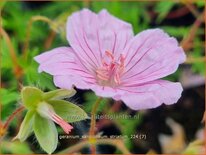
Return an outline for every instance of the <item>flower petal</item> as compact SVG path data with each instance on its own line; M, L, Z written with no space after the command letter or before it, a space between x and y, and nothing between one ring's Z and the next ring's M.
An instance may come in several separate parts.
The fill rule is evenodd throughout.
M89 71L82 66L76 58L73 52L73 49L68 47L59 47L43 53L42 54L35 57L34 59L40 64L39 69L40 73L42 71L44 71L52 75L70 75L74 73L75 73L87 76L91 76Z
M67 25L67 38L70 44L74 50L77 57L85 64L91 68L94 69L101 65L101 60L104 55L106 50L113 52L122 52L122 50L126 44L126 43L133 35L131 25L116 18L109 14L106 10L102 10L98 15L94 13L87 9L83 9L82 11L74 13L68 18Z
M163 80L157 80L152 82L140 85L140 86L127 87L127 89L125 86L125 91L129 91L120 97L129 108L136 110L153 108L160 106L163 102L164 103L168 105L176 103L181 96L181 94L183 89L180 83L178 82L175 83Z
M104 54L106 50L110 50L114 55L115 57L119 57L119 56L123 51L127 43L133 36L133 32L131 24L128 23L113 16L107 12L108 11L104 9L98 14L99 22L100 20L99 25L99 36L101 41L100 44L103 54Z
M175 38L170 37L160 29L153 29L151 30L147 30L140 33L131 40L128 44L125 49L126 53L125 64L125 72L122 78L123 83L132 85L137 84L143 83L161 78L173 73L177 70L179 64L184 62L186 57L184 52L182 48L178 46L178 44Z
M70 89L74 87L72 86L75 86L80 89L90 89L89 81L88 80L89 80L91 79L86 79L85 80L81 78L82 77L72 76L68 76L64 75L66 76L54 76L54 81L55 85L61 88L66 89ZM84 81L86 80L87 80L88 81Z
M121 99L119 97L123 94L125 94L125 92L126 91L122 90L119 89L106 86L95 85L91 85L90 88L94 91L97 96L99 96L107 98L112 98L116 100L117 100Z
M39 64L40 62L39 71L44 71L52 75L54 75L54 79L55 84L61 88L63 88L70 89L74 83L73 80L74 79L79 79L79 81L86 81L93 82L93 84L96 80L92 74L86 68L80 64L78 60L75 56L73 52L72 48L64 47L59 47L61 48L56 48L50 51L44 53L36 57L35 58L35 59ZM67 79L66 81L59 81L59 78L55 78L56 77L67 77ZM60 82L63 82L63 86L62 87L62 83Z

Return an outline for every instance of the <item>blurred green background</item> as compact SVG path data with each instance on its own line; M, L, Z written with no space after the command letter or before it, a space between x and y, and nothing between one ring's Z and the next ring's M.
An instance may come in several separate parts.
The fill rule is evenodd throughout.
M157 137L162 133L172 135L172 131L166 123L166 118L171 117L178 122L183 129L186 139L180 144L183 151L189 143L195 139L195 133L202 127L201 122L204 110L204 76L205 72L204 35L204 23L203 18L204 4L204 0L198 0L194 2L183 0L179 2L172 1L160 1L156 2L148 1L143 2L139 1L134 2L104 1L99 2L86 0L88 1L68 1L56 2L58 1L36 2L22 1L16 2L0 1L1 19L1 37L0 44L1 56L0 60L1 72L1 86L0 91L1 113L1 125L5 122L8 117L19 105L19 93L22 86L36 86L45 91L56 89L53 83L51 76L45 73L39 74L37 69L38 65L34 62L33 57L47 50L64 45L69 46L65 36L65 24L68 16L72 13L86 7L91 9L92 11L97 12L104 8L108 10L113 15L132 24L135 34L146 29L159 27L163 29L172 36L176 37L183 47L188 58L185 64L182 65L176 73L165 78L174 81L179 81L183 84L185 91L182 98L177 105L169 107L162 106L154 110L135 112L128 109L118 102L119 107L115 108L111 100L107 100L108 104L102 103L98 112L109 114L107 113L140 115L140 119L118 120L114 120L109 123L113 124L105 127L103 122L99 121L104 127L99 130L106 134L116 134L129 135L141 132L141 134L148 134L146 141L130 139L125 140L125 144L131 152L138 153L145 153L152 151L159 153L166 153L164 147L160 142L154 144L157 140L162 141ZM43 153L32 135L26 143L14 142L10 141L16 134L24 114L21 114L14 120L6 133L1 130L2 153ZM83 103L83 107L89 114L92 104L96 98L92 92L88 91L78 91L77 95L73 99L79 104ZM103 146L99 148L99 153L120 153L115 148L107 146ZM56 153L61 150L77 142L75 141L65 141L61 141ZM76 124L81 132L75 134L85 134L84 128L88 129L88 122ZM184 113L185 111L190 113L187 118ZM169 153L179 152L179 150L174 148L174 152ZM89 153L86 149L82 153ZM161 119L155 122L154 118ZM194 120L185 122L185 119ZM195 107L195 113L191 112Z

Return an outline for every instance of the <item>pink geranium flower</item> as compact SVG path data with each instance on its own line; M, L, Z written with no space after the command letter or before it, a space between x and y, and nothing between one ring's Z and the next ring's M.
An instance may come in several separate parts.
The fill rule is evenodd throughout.
M177 102L181 95L182 87L179 82L171 82L159 79L175 72L180 64L184 62L186 57L182 48L178 46L178 42L175 38L171 37L160 29L152 29L146 30L134 36L131 25L114 17L104 10L96 14L87 9L83 9L82 11L73 13L68 19L66 28L67 32L67 39L72 47L59 47L35 57L35 60L40 64L39 71L44 71L54 76L54 81L55 85L61 88L70 89L74 86L80 89L92 89L98 96L105 97L110 97L116 100L122 100L129 108L137 110L151 108L155 108L163 103L170 104Z

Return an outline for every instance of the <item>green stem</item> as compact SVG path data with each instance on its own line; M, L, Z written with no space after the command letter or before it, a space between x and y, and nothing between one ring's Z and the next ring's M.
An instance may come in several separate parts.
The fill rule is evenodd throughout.
M91 121L89 133L89 141L91 145L90 150L91 148L91 153L94 154L96 154L96 145L95 147L96 140L94 136L95 136L96 119L95 114L96 116L96 112L100 103L102 99L100 96L96 101L92 108L91 115Z

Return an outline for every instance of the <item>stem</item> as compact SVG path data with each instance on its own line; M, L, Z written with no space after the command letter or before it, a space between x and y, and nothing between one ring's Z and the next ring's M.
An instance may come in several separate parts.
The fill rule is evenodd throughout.
M180 44L186 52L188 50L192 47L190 45L194 38L198 29L202 23L202 20L200 20L204 17L205 11L205 9L202 14L196 19L189 32L187 36L184 38L183 39Z
M24 110L24 108L25 107L21 106L15 110L9 117L5 123L3 127L5 130L6 130L11 122L15 117L18 113Z
M14 66L17 65L17 58L15 50L11 42L11 40L9 36L6 32L1 26L0 28L0 34L4 37L9 49L9 52Z
M188 57L186 61L186 62L183 63L188 64L199 62L204 62L205 61L206 63L206 57L192 58L194 57Z
M185 3L186 6L190 11L193 15L194 17L198 18L200 15L199 11L196 9L194 5L189 3ZM205 21L203 20L205 19L201 18L202 21Z
M97 139L96 142L96 144L100 144L99 145L103 144L115 146L117 148L124 154L131 154L129 150L127 149L122 140L123 139ZM78 143L58 153L59 154L70 154L78 151L88 146L89 146L90 142L88 141L82 141Z
M0 29L0 33L3 37L4 39L5 37L5 40L9 49L9 53L13 64L13 71L14 75L18 82L22 74L22 70L18 63L17 56L14 48L12 44L11 40L9 36L6 32L1 26Z
M42 16L33 16L29 21L27 30L26 34L26 38L24 43L23 52L23 56L26 60L27 58L27 53L29 46L29 42L31 31L32 26L33 22L38 21L43 21L49 24L49 25L53 23L52 22L49 18Z
M186 6L184 6L174 11L172 11L169 13L168 14L166 18L168 19L179 18L191 12L190 11Z
M95 117L97 109L102 99L103 98L99 97L94 104L92 108L91 115L91 123L89 133L89 141L91 144L91 152L92 154L96 154L96 146L93 144L96 143L96 140L94 136L95 136L95 133L96 119Z
M46 50L49 49L56 35L56 32L52 30L51 31L49 35L44 44L44 47Z

